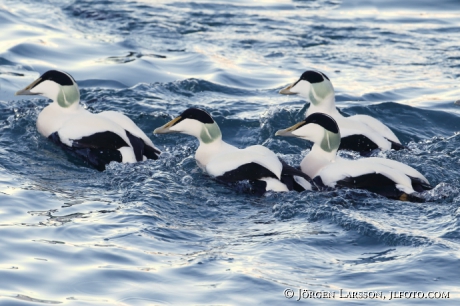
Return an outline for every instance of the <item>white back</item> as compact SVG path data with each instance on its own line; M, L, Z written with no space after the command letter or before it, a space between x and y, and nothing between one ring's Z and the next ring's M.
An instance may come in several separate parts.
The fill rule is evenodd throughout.
M227 172L235 169L242 165L254 162L266 168L275 174L279 178L281 177L282 165L275 153L263 146L259 145L251 146L244 149L239 149L217 155L212 158L206 167L206 171L213 176L220 176Z
M381 174L387 177L396 183L397 188L402 191L409 194L414 192L410 178L402 171L396 168L389 167L385 165L367 160L368 159L356 160L349 160L341 159L341 160L331 164L321 169L317 175L320 175L323 182L326 186L335 187L336 182L347 177L357 177L365 174L374 173Z
M105 112L98 113L98 116L104 117L114 122L119 125L124 129L128 131L135 136L140 138L148 145L152 147L155 147L152 142L147 136L130 118L123 114L119 112L113 111L103 111Z

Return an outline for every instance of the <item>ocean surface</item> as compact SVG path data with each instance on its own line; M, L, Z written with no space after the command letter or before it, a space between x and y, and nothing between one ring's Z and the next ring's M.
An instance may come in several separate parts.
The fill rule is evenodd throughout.
M304 304L401 305L460 305L460 107L454 103L460 99L460 1L452 0L427 1L366 0L220 0L171 1L91 0L0 0L0 305L297 305ZM409 203L386 199L366 191L345 189L323 192L249 194L236 187L222 185L201 172L193 158L198 142L187 135L152 135L152 131L191 106L208 109L222 129L224 140L239 147L263 143L292 165L298 165L311 146L306 141L274 137L275 131L302 120L308 106L301 97L278 95L278 90L298 78L306 69L317 69L328 75L336 89L337 105L345 115L368 114L387 124L410 150L374 153L407 164L422 172L435 188L423 195L427 203ZM92 111L116 110L128 114L164 153L160 160L129 164L111 163L105 172L98 172L60 150L37 132L35 124L39 112L50 102L41 97L13 95L48 69L61 69L73 75L80 86L83 104ZM353 297L353 292L372 292L372 300ZM307 292L330 294L329 298L314 298ZM427 293L448 293L448 298L435 298ZM356 154L341 152L342 157L357 158ZM294 297L285 298L291 288ZM404 292L395 299L393 292Z

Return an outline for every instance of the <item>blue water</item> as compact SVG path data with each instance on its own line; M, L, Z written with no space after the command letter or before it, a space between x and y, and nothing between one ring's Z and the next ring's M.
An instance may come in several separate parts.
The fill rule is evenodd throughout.
M460 108L453 103L460 99L460 4L457 0L423 1L350 0L172 1L116 1L0 0L0 305L66 304L77 305L292 305L296 303L372 305L458 305L460 298L460 188ZM406 163L422 172L436 188L425 194L426 204L398 202L358 190L272 194L257 197L215 182L198 170L193 157L198 141L185 135L154 135L150 132L190 106L206 107L220 125L226 141L240 147L262 143L296 166L310 147L303 140L274 138L274 132L303 119L306 107L300 97L279 95L277 91L311 67L327 74L337 90L337 104L344 114L367 114L384 121L411 150L377 154ZM83 104L92 111L117 110L129 115L165 153L160 160L127 165L112 163L102 174L67 155L40 135L34 126L39 112L49 103L44 98L15 97L13 93L50 69L61 69L73 74L81 88ZM391 291L449 292L449 299L401 299L389 301ZM338 298L339 291L382 291L386 299L363 300ZM299 288L338 293L334 299L307 299L295 302ZM282 293L287 287L295 290L296 296L289 301Z

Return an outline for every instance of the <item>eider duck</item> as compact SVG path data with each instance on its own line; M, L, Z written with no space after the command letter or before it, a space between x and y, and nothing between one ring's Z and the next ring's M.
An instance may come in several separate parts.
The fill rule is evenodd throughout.
M38 132L67 151L72 152L84 160L90 165L101 171L105 170L105 166L112 161L127 163L132 163L148 159L157 159L161 152L154 146L152 142L138 126L133 121L123 114L115 111L106 111L95 114L91 113L79 104L80 98L79 88L71 75L62 71L52 70L46 72L25 88L16 92L16 95L41 95L54 101L40 112L36 123Z
M416 192L432 189L427 179L420 173L411 167L396 161L375 157L356 160L349 160L341 158L336 155L340 145L341 137L338 125L332 116L322 113L312 113L304 120L286 129L277 131L276 136L288 136L301 138L313 142L311 150L302 161L300 165L302 171L312 178L318 188L327 187L343 187L365 189L393 199L416 201L424 201Z
M387 150L393 149L398 150L405 148L394 133L385 125L378 120L368 115L357 115L346 117L340 114L335 105L335 95L333 86L329 79L324 73L310 70L304 72L296 82L279 91L280 94L290 95L296 93L310 101L310 105L306 113L306 117L314 113L321 112L330 115L338 123L342 137L341 144L339 149L346 150L357 151L364 155L368 155L372 151L376 149Z
M195 154L196 162L200 168L219 181L227 183L233 183L246 180L250 181L254 193L262 194L266 191L272 191L276 192L294 190L300 191L311 190L310 178L299 170L288 165L267 148L261 145L255 145L240 149L223 141L221 130L209 113L199 108L189 108L177 117L164 125L154 130L153 134L180 133L195 136L199 141L199 146Z

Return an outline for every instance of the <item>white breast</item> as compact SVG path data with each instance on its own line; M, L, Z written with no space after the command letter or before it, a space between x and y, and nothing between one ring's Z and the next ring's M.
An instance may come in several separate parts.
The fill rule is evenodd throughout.
M195 158L197 163L199 167L208 172L207 167L210 162L217 156L223 155L239 150L239 149L221 140L217 140L207 144L200 141L200 145L197 150L195 154Z
M53 133L57 131L61 128L71 119L76 116L90 113L82 107L72 107L67 109L61 108L58 104L53 102L42 110L39 115L36 124L39 133L46 137L48 137Z

